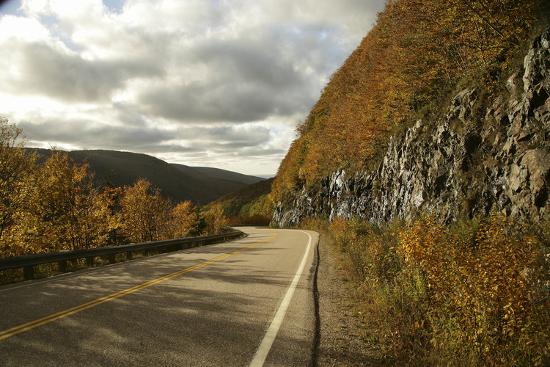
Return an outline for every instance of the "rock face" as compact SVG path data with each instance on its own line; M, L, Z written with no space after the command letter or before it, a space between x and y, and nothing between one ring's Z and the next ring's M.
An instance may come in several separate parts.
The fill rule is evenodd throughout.
M534 41L524 60L523 68L508 79L506 86L508 93L492 99L483 96L480 89L465 89L454 97L446 114L436 121L429 122L419 121L402 136L391 140L383 160L375 171L361 171L351 175L340 169L322 180L319 185L309 190L303 189L279 203L273 215L272 224L283 226L296 225L304 218L314 216L332 219L336 217L349 218L355 216L379 223L396 218L407 219L420 212L428 212L448 222L460 216L471 216L496 210L515 217L538 219L550 213L550 29Z

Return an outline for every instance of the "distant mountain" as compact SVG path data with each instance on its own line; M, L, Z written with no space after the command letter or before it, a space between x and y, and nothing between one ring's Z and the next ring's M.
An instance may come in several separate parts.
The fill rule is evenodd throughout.
M115 186L131 185L140 178L144 178L160 189L165 196L176 202L184 200L191 200L197 204L206 204L222 196L240 189L250 184L262 181L260 177L250 176L230 171L215 168L203 167L192 167L179 164L171 164L157 158L144 154L127 152L103 150L83 150L68 152L69 156L77 162L88 162L91 171L95 173L95 181L98 186L110 185ZM40 156L45 157L50 154L51 150L29 148Z
M263 178L254 176L246 175L239 173L222 169L210 167L193 167L180 164L170 164L182 172L203 177L208 177L214 179L239 183L252 184L263 180Z

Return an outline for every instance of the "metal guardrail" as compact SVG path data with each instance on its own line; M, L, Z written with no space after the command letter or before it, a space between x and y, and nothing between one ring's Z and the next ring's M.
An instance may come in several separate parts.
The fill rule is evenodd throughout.
M127 255L127 259L132 259L134 252L145 252L145 255L152 251L164 252L176 251L209 244L219 243L234 239L240 238L246 236L242 231L233 230L233 231L217 235L192 237L168 240L148 242L116 246L102 247L90 249L80 249L55 253L35 254L0 259L0 271L11 269L23 268L25 279L34 279L34 267L42 264L59 263L59 270L64 273L67 268L67 261L81 259L86 259L87 265L91 267L94 263L96 257L108 257L110 263L114 262L116 255L124 253Z

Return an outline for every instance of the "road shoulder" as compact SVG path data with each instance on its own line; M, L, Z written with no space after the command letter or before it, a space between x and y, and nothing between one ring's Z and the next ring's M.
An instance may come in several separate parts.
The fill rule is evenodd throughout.
M318 360L318 366L353 366L380 365L376 357L376 352L366 340L364 329L365 327L358 306L360 304L357 292L357 284L346 270L345 258L329 242L328 236L321 234L319 244L319 259L318 284L320 312L320 344Z

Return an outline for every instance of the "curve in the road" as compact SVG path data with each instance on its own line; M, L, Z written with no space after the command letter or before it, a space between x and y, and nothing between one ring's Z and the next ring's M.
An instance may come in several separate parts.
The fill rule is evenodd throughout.
M0 332L0 341L35 328L72 315L99 305L130 294L180 276L193 271L205 268L217 262L223 261L229 257L239 253L246 249L255 246L251 245L231 252L219 255L212 259L180 270L166 275L137 285L96 299L74 307L48 315L44 317L22 324L18 325L6 330Z
M282 301L260 345L253 359L250 364L250 367L262 367L268 355L272 345L276 337L286 314L288 307L296 289L296 287L301 277L308 258L313 239L311 235L304 231L300 231L308 236L308 243L300 264L291 283L288 288Z
M0 287L0 364L7 367L26 366L56 367L60 365L99 366L179 366L183 365L212 366L311 365L315 325L312 292L317 234L313 232L247 227L242 229L249 237L227 243L202 247L130 261L106 267L95 268L11 287Z

